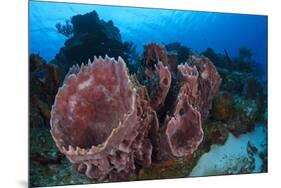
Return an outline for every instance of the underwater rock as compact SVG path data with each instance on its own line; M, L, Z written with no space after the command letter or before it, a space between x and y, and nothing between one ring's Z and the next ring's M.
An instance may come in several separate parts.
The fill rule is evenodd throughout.
M65 78L65 82L62 88L59 89L52 111L51 126L51 132L56 143L60 151L66 155L69 160L73 163L73 168L81 173L85 173L89 178L101 181L105 179L117 180L126 179L133 174L136 168L135 163L145 166L150 165L151 161L152 146L148 137L149 132L148 130L153 124L157 127L157 120L155 120L155 113L152 109L148 110L144 100L140 100L141 92L137 93L132 84L128 76L126 66L123 60L119 57L118 62L107 57L104 59L97 59L87 65L82 65L78 73L71 69L74 73Z

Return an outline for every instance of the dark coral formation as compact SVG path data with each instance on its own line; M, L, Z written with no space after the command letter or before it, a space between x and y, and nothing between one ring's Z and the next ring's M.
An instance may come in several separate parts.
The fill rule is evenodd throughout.
M60 151L65 154L72 163L75 170L89 177L100 181L105 179L116 180L127 179L140 168L149 167L154 160L159 161L174 159L181 159L191 155L195 152L203 139L202 119L201 114L207 117L211 105L212 99L217 92L220 84L220 78L211 62L207 59L196 54L187 63L178 65L175 72L175 57L169 60L165 47L153 43L145 46L142 63L137 75L129 76L125 63L120 57L118 61L108 57L96 59L86 65L74 66L70 69L64 81L64 85L58 91L51 115L51 133ZM175 96L172 106L167 106L166 97ZM171 87L172 80L176 85ZM161 117L165 117L163 122Z
M118 56L124 57L125 61L130 59L134 48L131 42L122 42L122 40L119 29L117 28L111 20L107 22L99 18L99 17L96 11L92 11L83 15L77 15L72 17L70 21L66 22L65 24L57 23L56 26L58 32L68 37L63 46L52 62L60 66L65 74L67 73L69 68L76 64L81 65L82 62L87 62L89 58L93 59L93 54L97 56L102 56L104 57L106 53L111 57L119 58Z

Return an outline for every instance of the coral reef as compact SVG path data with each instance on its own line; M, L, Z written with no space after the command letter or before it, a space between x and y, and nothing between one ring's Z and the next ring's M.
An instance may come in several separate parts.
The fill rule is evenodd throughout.
M267 84L263 78L263 74L259 67L252 59L252 51L244 47L240 48L237 57L231 57L226 49L221 53L217 53L211 48L200 54L177 42L164 45L153 43L146 44L140 57L136 52L136 46L131 42L123 42L119 30L112 21L105 21L99 18L97 12L93 11L87 14L74 16L64 24L58 23L56 27L58 33L64 35L67 39L53 61L47 63L39 54L31 54L29 63L30 73L30 133L31 149L30 153L31 169L30 173L32 186L43 186L98 182L103 181L138 180L147 179L185 177L192 174L192 170L203 155L210 151L213 145L224 145L230 136L234 135L238 139L240 135L252 131L256 126L257 122L261 122L266 125L267 105ZM256 145L249 142L247 148L249 155L258 155L262 162L262 171L267 171L267 150L256 151ZM253 161L246 169L240 167L232 173L251 173ZM89 58L95 60L85 65ZM106 58L98 58L94 56L101 56Z
M231 72L227 69L217 69L222 73L223 82L210 59L191 51L185 63L178 63L177 52L169 52L162 46L152 43L145 46L142 60L135 74L130 75L126 65L122 59L115 60L106 56L105 60L100 58L81 66L76 65L71 67L66 75L62 86L59 90L51 113L50 114L51 105L58 87L62 84L60 70L55 64L47 64L39 55L31 54L30 65L32 82L31 97L31 113L31 122L32 127L49 126L48 122L51 116L51 132L54 140L60 152L54 150L55 154L43 154L34 148L31 158L35 171L31 173L38 173L42 166L47 165L45 173L54 173L59 168L63 168L67 171L74 170L78 172L76 182L86 183L90 181L82 178L83 173L86 177L99 181L116 181L134 179L144 179L182 177L189 173L203 154L209 151L211 144L224 144L230 132L237 136L250 131L255 127L255 123L263 118L266 108L266 96L260 82L251 74L247 76L246 82L241 81L241 72ZM266 169L266 155L262 153L261 157L264 161L264 169ZM240 83L239 90L231 90L230 87L237 87ZM222 91L217 95L219 87L222 82ZM230 86L228 82L233 79L237 80ZM68 158L70 163L66 160L64 156ZM241 92L242 96L237 94Z
M58 148L73 164L73 169L95 180L102 181L106 179L115 180L127 179L140 168L149 167L153 160L162 161L173 159L177 160L192 155L202 141L204 135L201 123L201 114L200 109L205 113L210 109L210 102L220 85L220 78L210 61L198 56L190 62L192 66L186 63L178 66L178 71L174 73L169 63L166 48L153 43L146 46L141 71L130 77L124 61L119 57L117 61L107 56L103 60L101 57L85 65L71 67L65 78L63 86L58 90L51 114L51 132ZM176 97L170 111L166 111L167 105L165 101L169 92ZM172 78L177 84L178 91L171 90ZM155 82L159 87L147 87L141 84L153 85L149 82ZM165 122L161 121L160 116L161 111L161 116L165 115ZM202 91L205 87L209 89L209 93ZM200 81L199 75L205 80ZM138 78L145 78L139 82ZM200 100L204 100L202 105Z
M261 66L252 60L252 53L250 49L243 47L238 50L238 57L232 58L230 57L225 49L225 54L216 53L210 48L206 50L203 54L213 61L216 66L218 71L222 78L219 96L215 97L214 106L211 111L211 116L212 120L222 122L225 127L236 136L238 136L249 131L253 130L257 122L266 122L265 117L267 106L267 84L264 80L265 73Z

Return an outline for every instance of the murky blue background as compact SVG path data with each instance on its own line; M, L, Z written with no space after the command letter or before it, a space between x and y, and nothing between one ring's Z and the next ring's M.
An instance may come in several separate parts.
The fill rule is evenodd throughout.
M206 48L210 47L217 51L222 53L225 48L231 56L236 56L239 47L244 46L252 49L254 61L263 64L266 69L267 62L267 16L235 14L214 13L204 12L186 11L136 8L103 6L78 4L43 2L30 2L30 3L30 53L35 52L40 52L40 55L48 61L52 59L63 45L66 37L56 32L55 24L58 22L64 23L64 21L78 14L84 14L93 10L97 11L100 18L106 21L111 20L120 30L123 41L133 41L137 46L138 51L141 52L144 44L149 42L168 43L177 41L200 52L204 51Z

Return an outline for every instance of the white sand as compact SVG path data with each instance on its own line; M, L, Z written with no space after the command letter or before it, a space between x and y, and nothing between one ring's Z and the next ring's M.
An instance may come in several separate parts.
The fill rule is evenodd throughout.
M210 151L201 156L197 164L193 169L189 176L203 176L214 175L231 174L235 174L239 173L242 169L248 172L260 172L262 167L262 161L258 155L259 152L266 150L267 137L267 133L265 128L263 124L257 124L255 129L251 132L246 134L240 135L237 139L230 133L227 140L224 145L212 145ZM247 152L247 148L248 142L249 142L257 148L258 152L252 155Z

